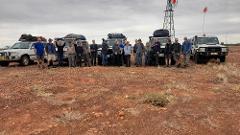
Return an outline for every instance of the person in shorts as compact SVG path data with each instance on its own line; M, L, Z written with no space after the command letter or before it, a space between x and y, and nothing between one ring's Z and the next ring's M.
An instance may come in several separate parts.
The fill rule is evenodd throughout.
M180 43L179 43L177 38L176 38L174 43L172 44L173 50L173 58L176 63L175 65L176 67L180 67L181 66L180 62L180 58L182 50L182 47Z
M165 47L165 61L166 67L171 67L172 52L173 48L172 49L171 39L169 38L167 43Z
M45 49L44 45L41 40L41 38L38 38L36 43L34 43L35 52L37 59L38 67L40 68L44 68L45 66L44 65L44 61Z
M55 45L51 42L54 40L50 39L49 38L47 45L46 46L46 50L45 48L46 52L48 61L48 67L54 66L54 64L53 64L56 59L56 49Z

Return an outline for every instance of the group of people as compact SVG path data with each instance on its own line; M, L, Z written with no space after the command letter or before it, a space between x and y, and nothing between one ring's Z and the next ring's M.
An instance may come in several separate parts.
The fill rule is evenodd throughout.
M144 66L142 65L148 66L152 60L153 55L155 59L155 65L159 67L159 60L161 48L161 42L156 42L152 45L147 42L145 47L141 40L142 39L137 39L133 47L127 40L121 41L116 40L112 48L112 61L114 66L121 66L125 65L127 67L131 67L131 55L133 54L135 57L135 64L137 67ZM90 46L87 41L76 41L78 42L70 41L65 49L68 60L69 67L74 67L78 66L81 67L84 61L85 66L96 66L97 64L98 46L95 42L95 40L92 40L92 44ZM49 39L47 44L45 45L42 43L40 37L34 46L39 68L45 68L44 64L45 54L47 55L48 67L55 67L54 61L58 60L58 66L63 66L64 55L64 49L67 43L62 40L55 40ZM174 44L169 37L168 42L165 46L164 53L166 67L170 67L172 64L172 57L175 62L177 67L184 66L188 66L189 62L192 45L185 37L182 46L176 38ZM104 66L108 65L109 46L105 40L103 40L101 54L101 64ZM144 57L145 62L143 65L143 58Z
M155 42L152 46L148 43L146 44L145 51L145 65L150 65L151 59L152 59L151 54L152 53L155 59L155 65L158 66L159 66L159 59L160 57L164 57L165 59L165 66L170 68L173 63L172 59L174 60L176 68L177 67L185 67L189 66L189 62L191 53L192 44L185 36L183 44L182 45L180 44L178 39L176 38L174 42L172 43L171 39L169 38L167 42L163 51L161 53L161 43L159 42ZM143 55L141 54L137 54L137 51L136 53L136 57L140 57ZM137 58L135 59L140 59L141 58ZM137 61L139 60L135 60Z
M176 38L173 44L171 40L169 37L167 44L166 44L164 49L160 47L162 46L160 42L155 42L152 46L150 43L146 43L145 47L141 40L142 39L135 40L135 43L133 47L132 46L127 40L122 42L120 42L116 40L115 44L113 46L113 65L117 66L121 66L124 64L128 67L129 67L131 62L130 61L132 53L133 55L135 60L135 64L137 67L154 65L158 66L160 65L160 57L164 57L165 59L165 66L167 67L171 67L173 64L172 58L173 59L176 67L185 67L189 66L189 63L192 45L190 41L185 37L183 42L181 46L178 39ZM103 66L107 63L103 62ZM108 47L104 47L102 48L106 48ZM103 56L104 60L105 56ZM144 65L143 61L145 61ZM162 51L160 50L163 49ZM154 64L153 63L154 60Z
M131 65L131 60L130 60L132 52L132 47L128 40L122 41L116 40L113 46L112 47L112 54L109 54L109 47L107 43L103 40L102 50L101 55L102 53L102 65L105 66L108 64L109 60L107 57L107 55L112 55L112 64L115 66L123 66L125 63L126 67L130 67Z
M68 60L69 67L74 67L79 66L81 67L83 63L82 63L84 59L84 62L85 66L96 66L97 64L96 57L97 59L97 53L98 47L94 40L92 41L93 43L89 46L88 42L84 41L83 42L77 41L79 42L70 41L67 46L65 50L64 49L67 43L62 40L55 40L54 43L52 39L48 39L48 42L45 46L39 37L37 41L34 45L36 55L39 68L45 68L44 59L45 59L45 55L46 53L48 63L47 67L55 67L54 63L57 59L58 63L58 66L63 66L64 64L64 53L66 50L66 53Z

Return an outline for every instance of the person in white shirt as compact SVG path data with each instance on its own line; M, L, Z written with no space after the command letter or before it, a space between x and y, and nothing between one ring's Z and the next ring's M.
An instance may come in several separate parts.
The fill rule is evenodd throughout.
M132 48L128 41L126 41L126 43L124 47L125 56L126 62L126 67L130 67L131 65L131 60L130 62L132 52Z

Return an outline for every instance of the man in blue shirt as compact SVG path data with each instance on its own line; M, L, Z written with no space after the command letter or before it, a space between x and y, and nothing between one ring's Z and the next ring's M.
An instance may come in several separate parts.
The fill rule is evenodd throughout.
M35 52L37 59L39 69L40 68L44 68L44 59L45 49L43 48L45 48L43 43L41 42L41 38L38 38L36 43L34 43Z
M185 67L189 66L189 62L191 53L192 45L190 41L189 42L186 36L184 39L184 41L182 45L182 50L184 57L184 65Z

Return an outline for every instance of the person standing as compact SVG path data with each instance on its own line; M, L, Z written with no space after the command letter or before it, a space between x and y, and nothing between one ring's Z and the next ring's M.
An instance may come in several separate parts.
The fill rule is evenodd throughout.
M167 67L171 67L172 52L173 49L172 48L171 39L169 38L167 43L165 47L165 62Z
M180 57L182 49L182 47L180 43L179 43L177 38L176 37L175 41L172 46L173 48L173 58L176 63L176 65L175 63L176 67L180 68L179 67L181 66L180 61Z
M147 42L144 50L145 51L144 55L145 53L145 66L149 66L150 64L150 55L151 49L150 44L151 43Z
M107 66L108 62L107 54L108 52L108 47L109 49L108 45L104 39L103 38L102 49L102 64L103 66Z
M53 66L55 65L53 64L56 59L56 48L54 44L52 42L53 40L49 38L48 41L48 42L45 49L46 51L48 62L48 67Z
M182 50L184 57L184 67L188 67L189 65L190 58L192 46L191 42L188 41L187 36L186 38L185 36L184 41L182 45Z
M153 54L155 58L155 66L157 66L158 68L159 64L159 56L161 47L161 43L157 41L157 43L156 41L152 47L153 53Z
M80 41L78 41L76 47L75 46L76 54L76 66L77 66L81 67L82 65L83 53L83 49L82 45Z
M58 62L59 66L63 66L64 51L65 50L63 50L65 46L65 42L61 39L61 40L56 41L57 52L58 58Z
M69 45L68 49L67 47L67 51L68 57L69 67L75 67L76 66L75 63L76 65L75 57L76 59L76 54L74 42L71 42Z
M121 60L120 62L121 55L121 51L119 41L116 40L114 45L113 46L113 54L114 58L113 56L113 62L114 66L121 66Z
M136 38L135 43L133 47L133 51L135 63L136 66L137 64L137 57L136 53L138 41Z
M137 60L136 64L137 62L137 67L140 66L142 66L142 58L144 50L144 46L141 40L142 39L139 39L136 47L136 54Z
M124 56L125 54L126 63L126 67L130 67L131 65L131 60L130 62L132 51L132 47L127 40L126 43L124 47L124 52L125 52Z
M45 49L44 45L41 40L41 38L37 38L37 42L35 43L34 44L35 52L37 59L38 67L43 69L45 66L44 65L44 61Z
M95 42L95 40L92 40L92 44L90 45L91 57L91 62L92 66L96 66L97 60L97 54L98 46Z
M127 41L128 40L124 39L119 46L120 48L120 66L124 65L126 62L124 52L124 48Z
M91 67L90 53L90 49L89 45L87 41L83 41L82 43L83 51L83 56L85 64L85 66Z

